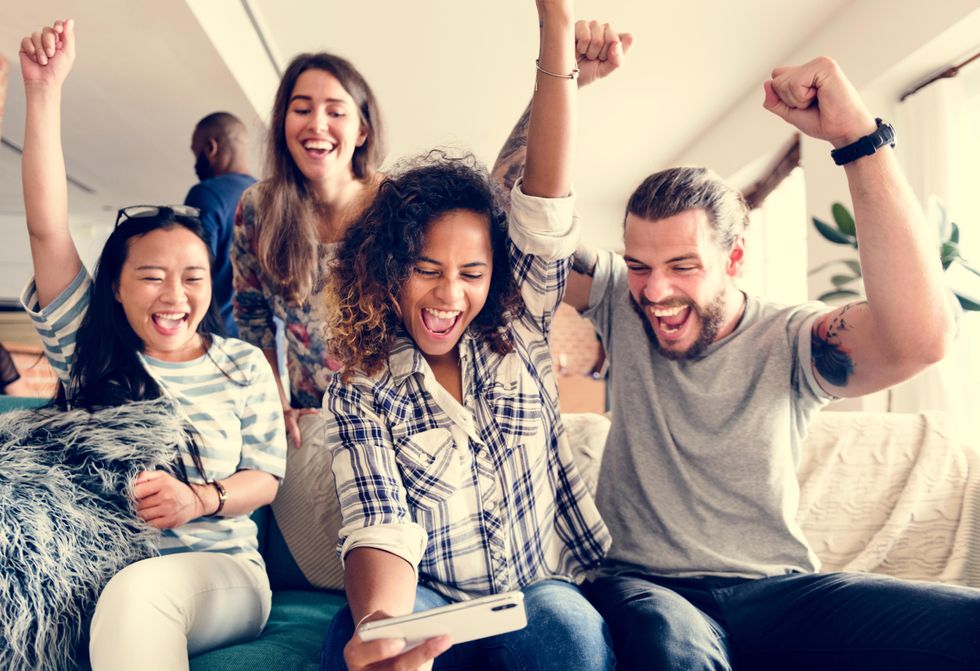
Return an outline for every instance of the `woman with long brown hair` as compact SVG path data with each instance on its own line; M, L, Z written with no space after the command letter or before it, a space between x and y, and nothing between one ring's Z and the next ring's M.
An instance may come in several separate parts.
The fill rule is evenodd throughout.
M267 177L244 193L236 218L232 257L235 269L235 313L242 339L261 348L278 374L274 316L284 323L290 396L279 386L288 433L296 447L302 443L297 417L305 411L318 411L328 379L340 366L326 355L326 342L311 325L316 319L310 309L320 292L336 245L354 216L372 199L383 154L382 126L378 104L367 82L349 61L325 52L297 55L286 69L276 95L267 145Z

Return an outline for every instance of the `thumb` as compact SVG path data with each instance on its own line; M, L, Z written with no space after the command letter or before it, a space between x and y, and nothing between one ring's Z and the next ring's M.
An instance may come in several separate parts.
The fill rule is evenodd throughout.
M630 49L634 41L634 36L630 33L621 33L619 37L620 37L620 42L623 54L627 53Z
M67 55L74 58L75 50L74 19L67 19L64 23L64 28L61 34L64 50Z
M774 89L772 80L768 80L763 84L764 90L764 96L763 107L786 121L791 109L776 93Z

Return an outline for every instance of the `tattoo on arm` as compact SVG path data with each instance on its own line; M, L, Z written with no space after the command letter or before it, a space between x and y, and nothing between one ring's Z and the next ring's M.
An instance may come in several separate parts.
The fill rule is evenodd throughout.
M827 382L838 387L845 387L854 371L854 363L847 348L842 346L840 338L841 332L848 330L849 326L846 315L851 309L867 304L865 302L847 304L829 318L825 317L815 321L811 331L811 355L815 369Z
M575 252L572 259L572 270L578 274L585 275L592 277L594 276L597 260L597 255L594 249L580 246Z
M498 181L509 193L522 173L526 159L527 135L531 108L529 104L515 126L498 155L492 171L493 180Z

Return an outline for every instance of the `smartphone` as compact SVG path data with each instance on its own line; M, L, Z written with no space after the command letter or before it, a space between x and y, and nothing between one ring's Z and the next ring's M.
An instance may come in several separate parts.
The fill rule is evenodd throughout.
M511 591L487 596L415 613L366 623L359 628L358 634L364 642L388 638L401 638L406 640L406 650L436 636L449 635L455 644L522 629L527 623L523 592Z

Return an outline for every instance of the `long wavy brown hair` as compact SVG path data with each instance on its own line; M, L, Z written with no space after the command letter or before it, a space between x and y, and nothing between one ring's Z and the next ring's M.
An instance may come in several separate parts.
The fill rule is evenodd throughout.
M364 182L371 181L384 157L383 130L379 107L373 93L363 76L346 59L327 53L322 52L297 55L286 69L276 94L266 146L267 177L256 191L257 259L263 271L288 301L299 305L308 298L318 276L319 246L320 242L314 212L314 197L307 180L293 160L286 143L285 122L290 97L300 74L311 69L320 69L334 76L351 96L357 106L360 122L366 133L365 142L354 150L351 168L355 178Z
M490 229L493 263L489 292L485 305L470 325L477 338L499 354L506 354L514 348L510 322L523 314L524 305L513 275L506 218L486 169L471 156L453 157L439 150L410 161L382 181L374 200L348 229L338 251L323 297L325 322L331 327L330 351L345 367L343 375L346 382L354 373L372 376L383 370L396 337L404 327L396 308L400 292L422 254L425 235L430 224L443 215L454 210L468 210L486 218Z

